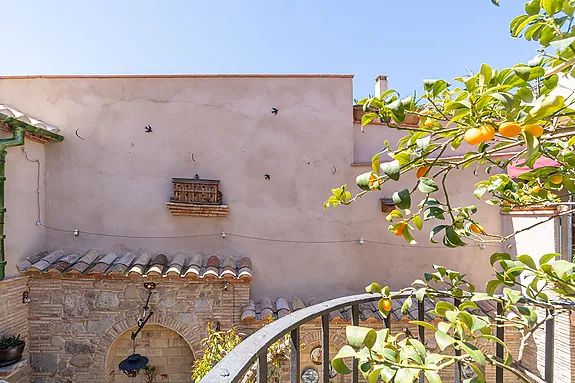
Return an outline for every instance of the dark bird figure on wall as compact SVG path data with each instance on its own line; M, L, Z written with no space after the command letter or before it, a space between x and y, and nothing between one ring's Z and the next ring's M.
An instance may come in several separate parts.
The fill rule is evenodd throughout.
M274 107L273 107L271 111L272 114L277 115L278 113L278 109Z
M148 133L152 132L152 127L150 125L146 125L148 126L145 126L145 132Z
M271 176L269 174L265 174L265 178L266 180L270 180Z

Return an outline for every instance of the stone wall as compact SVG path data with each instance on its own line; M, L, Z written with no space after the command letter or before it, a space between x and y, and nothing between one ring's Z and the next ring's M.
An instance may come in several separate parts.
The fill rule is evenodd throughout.
M136 352L149 358L149 365L156 368L156 382L187 383L191 382L191 370L194 358L190 347L184 339L176 332L159 325L146 325L138 336ZM131 331L136 329L132 329L119 336L109 349L106 361L106 383L133 383L133 380L118 370L117 366L128 355L132 354L132 348Z
M26 341L27 345L24 354L24 358L27 358L29 340L28 325L28 304L23 303L22 298L23 293L28 290L27 282L28 278L24 277L20 277L1 281L0 284L0 335L12 336L20 334L20 338ZM0 369L0 380L4 379L12 383L29 382L26 378L28 371L27 363L20 363L20 364Z
M104 382L106 367L105 359L110 347L117 338L135 326L149 292L143 288L143 281L157 281L157 286L150 301L154 313L148 323L160 325L179 334L189 346L193 355L198 357L202 354L200 340L204 337L208 321L220 321L224 327L229 327L234 321L239 323L240 309L249 301L249 285L242 283L183 281L179 278L114 278L108 277L51 278L42 273L31 277L29 282L31 299L29 319L30 333L30 353L31 377L39 382L56 380L63 383Z

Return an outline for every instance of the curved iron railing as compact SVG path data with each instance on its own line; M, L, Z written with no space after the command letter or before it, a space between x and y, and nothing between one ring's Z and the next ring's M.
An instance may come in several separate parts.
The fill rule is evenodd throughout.
M354 326L359 326L359 304L380 300L380 296L372 294L360 294L335 299L301 309L275 321L260 329L238 345L225 357L202 379L199 383L239 383L244 375L257 360L258 364L258 383L267 383L268 375L267 350L277 341L290 333L290 383L300 383L300 326L321 316L322 342L322 383L329 383L329 369L330 365L329 344L329 314L333 311L351 307L352 315L351 321ZM546 322L545 351L545 381L549 383L553 382L554 321L551 319ZM423 302L417 302L417 315L419 321L425 321L425 306ZM354 359L352 367L352 383L358 383L358 362ZM503 383L503 371L502 367L496 367L496 383ZM496 344L496 355L503 359L504 355L503 345ZM425 336L424 327L419 325L418 338L423 344ZM454 379L455 383L461 382L461 371L456 365ZM498 327L496 333L497 338L504 341L504 327ZM503 308L501 303L497 302L497 315L502 314ZM394 299L408 298L409 294L394 295ZM391 328L391 323L389 315L384 322L387 328ZM459 305L458 301L454 299L454 304ZM420 382L425 381L422 374Z

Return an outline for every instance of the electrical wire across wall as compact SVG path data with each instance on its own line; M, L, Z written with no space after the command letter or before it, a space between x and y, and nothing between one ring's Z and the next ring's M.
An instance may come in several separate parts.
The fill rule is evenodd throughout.
M234 237L242 239L253 240L268 242L293 244L304 245L317 245L340 244L353 243L362 245L364 243L386 246L416 249L424 248L429 249L442 249L442 246L406 245L395 243L391 243L361 238L357 239L337 240L315 240L313 241L269 238L238 234L226 232L188 235L157 236L149 235L130 235L107 233L100 233L75 229L72 230L53 227L43 224L41 220L40 180L40 171L41 167L40 160L32 160L28 158L28 154L25 148L22 148L28 161L37 163L37 195L38 217L36 225L52 231L67 233L77 236L81 234L102 237L133 239L184 239L214 237L220 236L224 239L227 237ZM478 244L480 248L491 247L501 249L502 244L484 244Z

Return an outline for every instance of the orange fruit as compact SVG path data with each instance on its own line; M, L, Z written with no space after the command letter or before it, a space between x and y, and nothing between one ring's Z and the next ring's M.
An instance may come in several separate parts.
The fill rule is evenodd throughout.
M471 145L477 145L482 142L483 142L483 134L481 130L477 128L469 128L465 133L464 138L467 143Z
M434 123L434 120L429 118L427 118L424 123L424 126L430 128L428 127L433 127Z
M470 227L470 230L475 233L478 234L484 234L485 232L483 227L479 224L477 224L473 223Z
M429 168L425 166L422 166L417 170L416 175L417 179L418 179L424 176L428 172Z
M390 299L383 299L381 306L384 312L390 312L392 308L392 303Z
M502 124L501 124L499 128L499 133L503 136L507 138L512 138L517 136L521 133L522 129L520 125L514 122L506 122Z
M535 186L532 190L533 193L538 193L541 189L541 187L537 185L538 186Z
M553 184L558 185L562 183L563 181L563 176L559 174L555 174L550 177L550 182Z
M523 127L523 130L531 134L535 137L539 137L543 134L544 130L542 126L538 124L528 124Z
M493 126L488 124L485 124L479 128L483 136L483 142L487 142L492 140L494 138L495 134L495 130Z
M402 236L403 234L404 229L406 225L405 223L394 230L394 234L397 236Z

